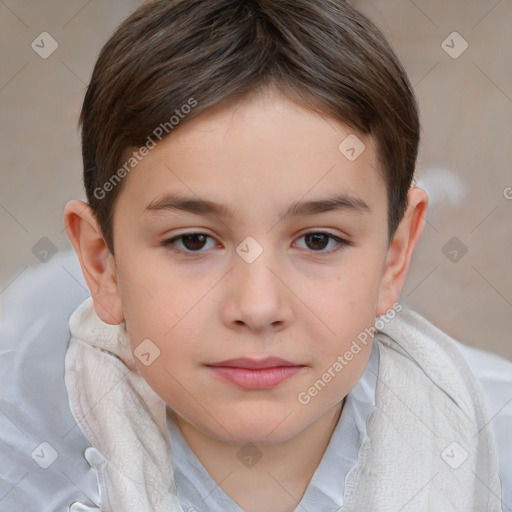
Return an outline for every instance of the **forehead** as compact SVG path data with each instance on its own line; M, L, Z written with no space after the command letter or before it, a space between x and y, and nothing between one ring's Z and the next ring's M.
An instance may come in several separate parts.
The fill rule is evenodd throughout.
M267 210L273 202L282 209L283 204L294 202L307 196L315 197L335 192L347 194L379 207L379 200L385 208L386 196L384 183L378 170L375 146L372 138L357 134L349 127L335 119L304 108L276 91L266 90L234 104L216 106L183 123L146 155L131 172L122 196L129 196L136 201L137 208L144 208L166 191L211 198L240 207L252 205Z

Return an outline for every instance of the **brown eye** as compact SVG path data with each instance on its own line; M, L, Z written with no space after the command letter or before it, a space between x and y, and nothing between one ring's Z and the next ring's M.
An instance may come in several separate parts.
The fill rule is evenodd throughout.
M325 232L311 232L299 237L304 240L305 249L322 254L332 253L341 249L345 246L352 244L350 242L332 234Z
M330 236L324 233L313 233L305 235L306 244L310 249L317 250L321 250L326 248L329 242Z
M203 248L206 242L207 236L200 234L193 234L187 235L182 237L183 243L186 248L193 251L199 250Z
M205 234L201 233L191 233L187 234L183 234L162 242L162 245L167 246L174 246L178 251L185 252L203 252L202 249L204 249L208 239L211 239L211 237ZM180 242L181 247L178 246L178 242Z

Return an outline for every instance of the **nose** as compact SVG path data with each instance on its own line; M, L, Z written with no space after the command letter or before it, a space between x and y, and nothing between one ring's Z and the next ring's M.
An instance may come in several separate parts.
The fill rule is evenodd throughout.
M253 262L248 262L237 254L234 257L234 266L228 277L228 282L225 288L224 304L222 309L224 322L233 328L245 328L255 332L270 330L274 331L283 329L290 324L293 314L292 305L290 301L291 292L284 283L286 280L283 275L282 266L278 265L270 250L264 250Z

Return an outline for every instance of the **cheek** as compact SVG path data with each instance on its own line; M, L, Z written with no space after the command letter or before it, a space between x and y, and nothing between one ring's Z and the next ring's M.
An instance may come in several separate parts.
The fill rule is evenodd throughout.
M377 264L369 265L362 261L350 268L337 273L336 277L326 285L322 294L317 294L315 300L320 310L326 313L339 332L345 332L349 331L354 334L353 330L373 324L376 316L376 311L380 286L380 274Z
M118 286L123 310L128 331L134 335L134 343L145 338L161 338L185 315L191 301L195 299L195 293L190 289L186 289L179 277L171 275L157 262L147 260L133 252L128 257L124 255L117 268Z
M363 260L346 272L338 273L335 278L324 288L324 293L315 294L315 310L319 311L325 324L330 327L323 339L321 368L323 372L332 366L339 356L346 356L343 370L344 378L337 381L340 385L342 380L344 385L349 387L355 384L360 377L368 360L371 349L372 333L375 322L380 283L380 276L377 265L366 265Z

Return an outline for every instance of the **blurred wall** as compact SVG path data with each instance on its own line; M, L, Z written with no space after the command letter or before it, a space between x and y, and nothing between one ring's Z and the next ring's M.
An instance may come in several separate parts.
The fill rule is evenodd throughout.
M431 203L426 226L401 298L456 339L468 344L490 350L512 359L512 257L512 3L508 0L431 0L362 1L354 2L382 28L403 62L419 99L422 117L422 142L418 166L418 184L428 191ZM80 0L51 0L44 2L1 0L0 5L1 25L0 100L2 135L0 203L0 295L28 267L71 247L63 227L63 208L71 197L85 198L81 183L81 158L77 122L83 96L99 51L119 22L141 3L134 0L107 2Z

